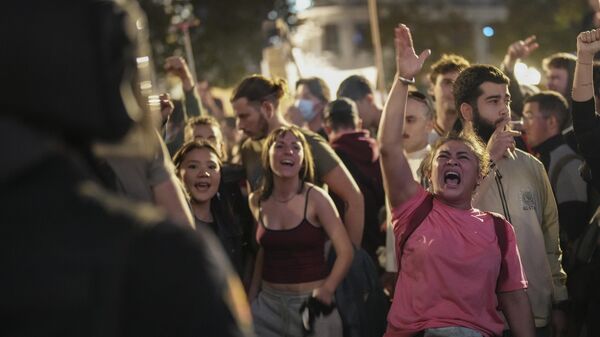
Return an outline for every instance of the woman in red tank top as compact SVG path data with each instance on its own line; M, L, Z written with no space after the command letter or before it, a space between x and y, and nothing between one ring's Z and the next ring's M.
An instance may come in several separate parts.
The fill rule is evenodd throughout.
M334 292L350 267L353 251L349 238L332 201L325 191L310 183L313 178L313 161L310 149L300 129L293 126L275 129L263 144L262 162L265 169L265 176L262 189L250 195L250 206L258 225L256 238L260 245L252 284L249 293L257 336L303 336L300 307L311 296L327 307L334 302ZM314 336L341 336L341 321L336 310L330 314L317 317L313 324ZM324 249L326 239L331 239L337 258L331 271L327 271Z

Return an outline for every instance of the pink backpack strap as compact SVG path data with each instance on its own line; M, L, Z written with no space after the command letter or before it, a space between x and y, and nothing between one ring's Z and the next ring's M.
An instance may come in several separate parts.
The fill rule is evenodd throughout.
M426 197L423 201L415 210L408 224L406 230L402 234L398 243L397 250L397 255L398 273L401 268L401 258L404 247L408 239L424 220L431 211L433 207L433 195L428 193Z
M486 212L492 216L494 223L494 227L501 255L501 266L497 282L499 284L504 282L508 276L507 267L504 261L506 255L508 250L508 242L504 217L499 214L491 212Z

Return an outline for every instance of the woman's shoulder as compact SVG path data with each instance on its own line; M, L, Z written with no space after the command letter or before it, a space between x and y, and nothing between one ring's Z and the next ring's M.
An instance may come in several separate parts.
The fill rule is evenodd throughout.
M324 198L329 198L328 192L326 191L322 188L318 186L311 183L306 182L305 185L306 194L308 194L308 198L312 199L317 198L318 200L322 200Z
M260 201L260 193L257 191L252 191L248 196L248 203L251 209L253 209L257 208Z

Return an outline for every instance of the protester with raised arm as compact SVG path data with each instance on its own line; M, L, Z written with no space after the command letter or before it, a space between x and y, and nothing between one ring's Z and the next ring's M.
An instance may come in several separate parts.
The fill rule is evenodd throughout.
M515 76L515 66L517 62L527 57L540 46L536 41L536 35L532 35L524 39L511 43L508 48L500 67L503 72L509 77L510 81L509 90L512 99L511 104L511 109L518 117L522 116L523 104L524 97L520 85Z
M431 190L427 192L414 180L402 147L402 133L398 132L403 126L409 84L413 83L430 51L426 50L417 56L414 50L409 28L400 24L395 31L396 59L397 74L384 110L378 137L381 144L381 160L386 192L392 208L394 230L398 244L397 249L399 272L394 299L388 317L387 337L429 336L497 336L502 334L503 322L497 308L499 304L515 336L534 336L534 326L528 299L524 290L527 286L521 265L513 229L507 221L497 215L482 212L472 207L471 200L474 190L487 171L489 163L485 146L472 134L458 135L452 134L439 140L433 148L425 170L425 178L430 180Z
M600 142L600 118L595 111L595 90L593 80L593 68L594 54L600 50L600 29L583 32L577 37L577 58L572 92L573 106L572 116L575 133L580 150L591 170L592 176L592 182L596 188L600 190L600 154L597 147Z
M598 101L598 81L594 79L593 72L598 65L593 63L594 56L600 49L600 29L580 33L577 39L577 57L572 94L573 104L572 115L575 134L579 148L585 160L584 175L596 190L600 190L600 151L597 150L600 143L600 117L595 111ZM572 315L575 321L571 325L575 332L585 323L588 336L600 336L600 294L597 289L600 282L600 240L596 239L596 245L591 245L592 255L583 263L578 263L570 275L569 286L577 288L571 293L574 311ZM590 225L598 224L597 204L590 211L596 212L593 221ZM584 234L584 238L591 237ZM579 262L579 258L574 261Z

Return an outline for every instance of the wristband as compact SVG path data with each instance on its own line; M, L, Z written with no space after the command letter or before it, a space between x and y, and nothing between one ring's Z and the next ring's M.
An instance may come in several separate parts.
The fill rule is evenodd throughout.
M409 85L414 85L416 82L414 77L410 79L405 78L399 75L396 76L398 80L399 81L404 84Z

